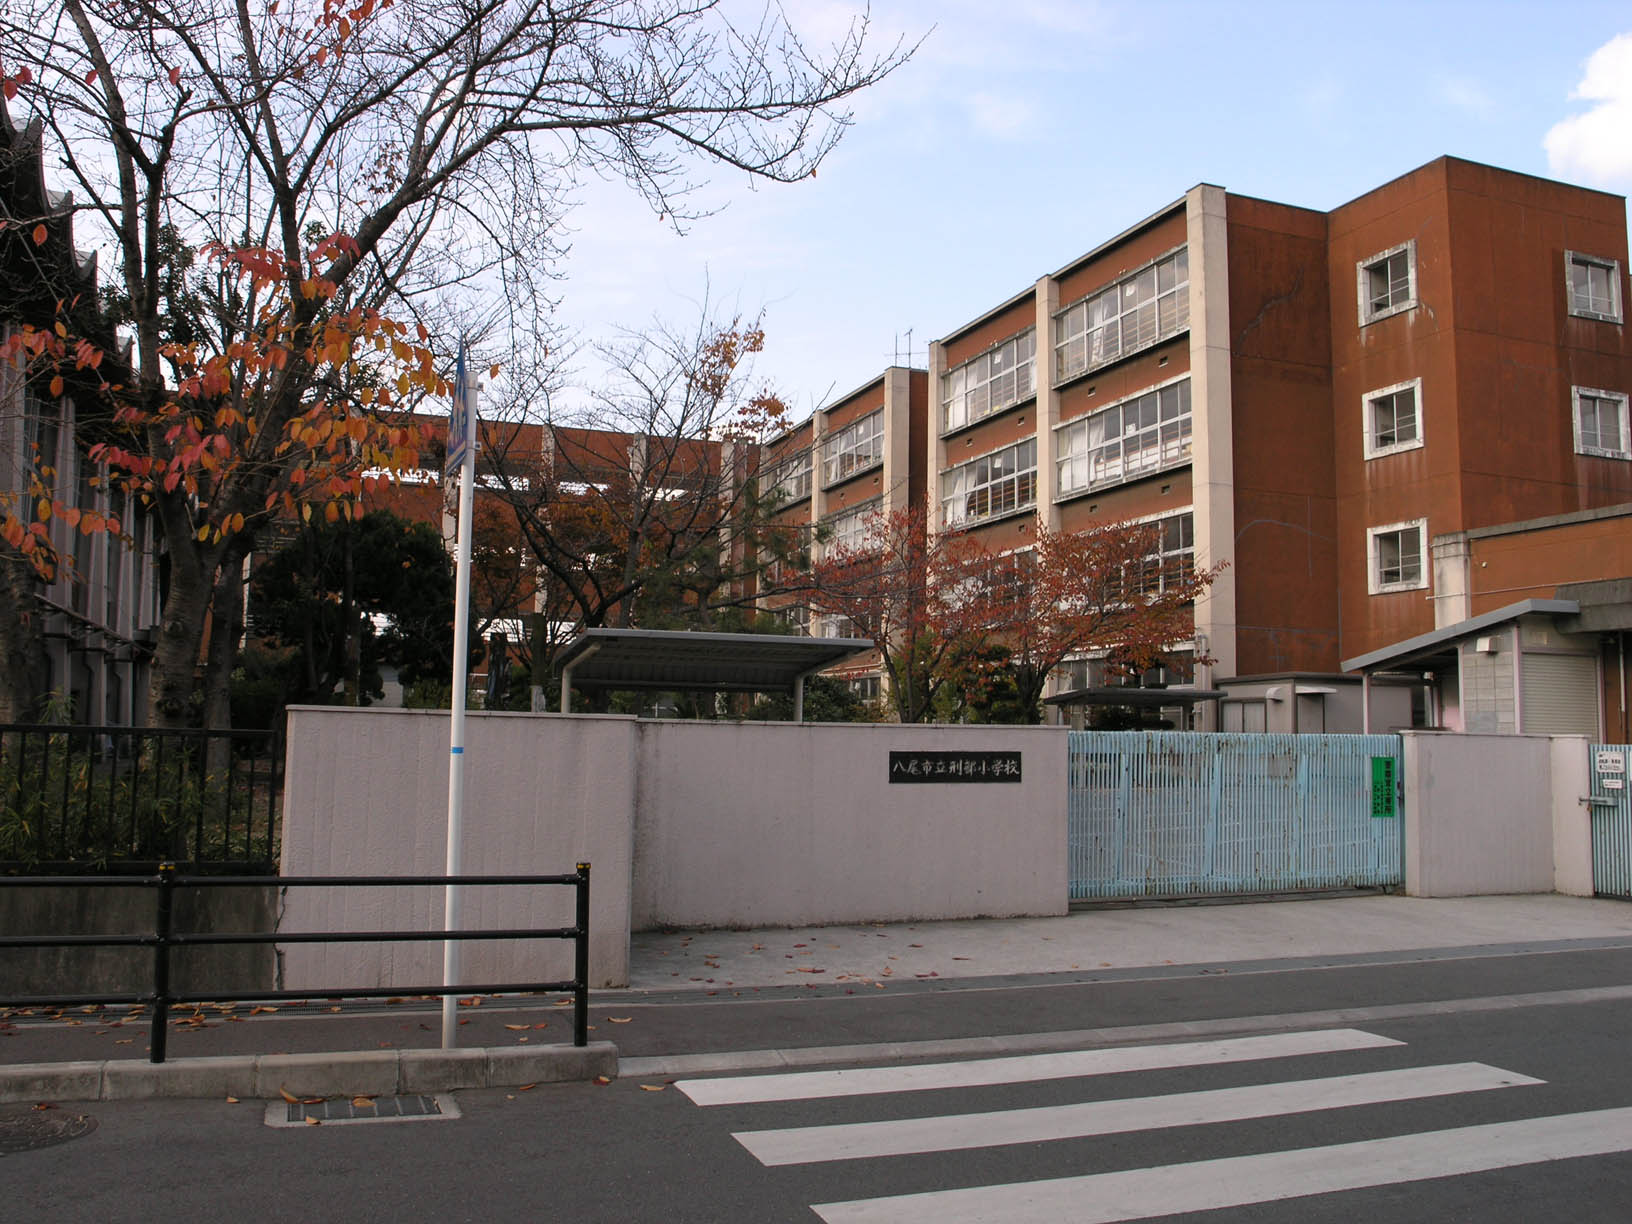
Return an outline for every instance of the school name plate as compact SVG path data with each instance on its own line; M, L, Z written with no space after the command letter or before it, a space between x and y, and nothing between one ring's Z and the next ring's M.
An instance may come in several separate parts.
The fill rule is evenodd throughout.
M946 751L890 751L888 782L905 784L968 783L1018 783L1022 782L1021 753L1000 751L954 752Z

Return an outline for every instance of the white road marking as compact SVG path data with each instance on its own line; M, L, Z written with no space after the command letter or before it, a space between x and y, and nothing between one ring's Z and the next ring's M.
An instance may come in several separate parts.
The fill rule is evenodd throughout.
M675 1086L699 1106L799 1100L1013 1083L1256 1060L1397 1046L1403 1042L1353 1029L1331 1029L1253 1036L1210 1041L1075 1051L930 1064L682 1080Z
M1420 1181L1570 1158L1632 1151L1632 1108L1620 1108L1405 1135L1383 1139L1074 1177L815 1205L814 1210L828 1224L1059 1224L1104 1224L1253 1204L1361 1188Z
M1478 1063L1463 1063L1212 1090L1036 1108L852 1124L744 1132L733 1136L765 1165L781 1165L981 1148L1266 1117L1537 1084L1543 1081Z

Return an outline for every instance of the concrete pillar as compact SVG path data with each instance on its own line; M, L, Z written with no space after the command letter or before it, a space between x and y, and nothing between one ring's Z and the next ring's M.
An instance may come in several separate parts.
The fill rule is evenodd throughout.
M886 370L884 378L883 457L883 511L890 515L909 507L909 486L911 403L910 369L893 365Z
M1551 740L1551 782L1554 859L1554 892L1565 895L1589 897L1594 895L1592 841L1592 806L1583 800L1590 792L1591 766L1589 740L1584 736L1553 736Z
M927 460L926 467L926 527L931 535L939 533L942 528L940 504L941 498L941 475L946 468L946 447L944 438L943 379L947 369L945 348L938 340L930 343L928 350L928 369L929 425L926 431Z
M1045 275L1036 284L1036 339L1034 365L1034 381L1036 389L1036 421L1038 468L1036 521L1041 528L1057 533L1060 523L1060 509L1057 503L1056 428L1059 423L1059 397L1054 381L1055 316L1059 308L1058 282Z
M1466 533L1459 532L1434 537L1430 545L1432 572L1432 595L1436 630L1472 618L1471 601L1471 544Z
M1235 533L1232 430L1231 351L1225 193L1222 188L1206 185L1193 188L1186 198L1189 277L1190 347L1193 427L1192 481L1196 564L1200 567L1234 560ZM1215 660L1208 674L1197 681L1211 688L1213 677L1233 675L1237 670L1236 629L1236 570L1226 568L1195 605L1195 631Z

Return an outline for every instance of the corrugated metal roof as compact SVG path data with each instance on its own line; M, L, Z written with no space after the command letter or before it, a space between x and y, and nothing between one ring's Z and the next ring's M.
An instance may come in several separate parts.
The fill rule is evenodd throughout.
M866 639L630 629L592 628L584 631L556 658L555 671L571 667L573 689L769 691L788 690L801 677L874 649L874 643Z

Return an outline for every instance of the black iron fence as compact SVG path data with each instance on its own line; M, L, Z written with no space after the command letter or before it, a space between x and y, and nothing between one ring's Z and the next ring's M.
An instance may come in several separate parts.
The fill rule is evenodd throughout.
M0 724L0 871L15 873L153 872L162 861L180 862L193 872L262 874L276 870L284 746L279 732L246 730L182 730L46 724Z
M152 990L141 992L0 998L0 1007L59 1007L141 1003L152 1007L150 1061L161 1064L165 1059L169 1014L174 1004L523 993L572 993L574 1009L574 1046L587 1045L589 902L590 863L578 863L572 875L484 876L257 877L177 875L175 863L163 863L153 876L37 876L0 878L0 888L73 886L151 888L156 892L154 931L119 935L0 936L0 948L150 947L154 950ZM219 945L369 942L378 943L480 939L571 939L574 943L574 976L571 980L418 985L407 986L218 992L171 989L171 949ZM173 930L175 890L179 888L266 886L280 887L571 886L577 891L574 926L553 928L405 931L178 933Z

